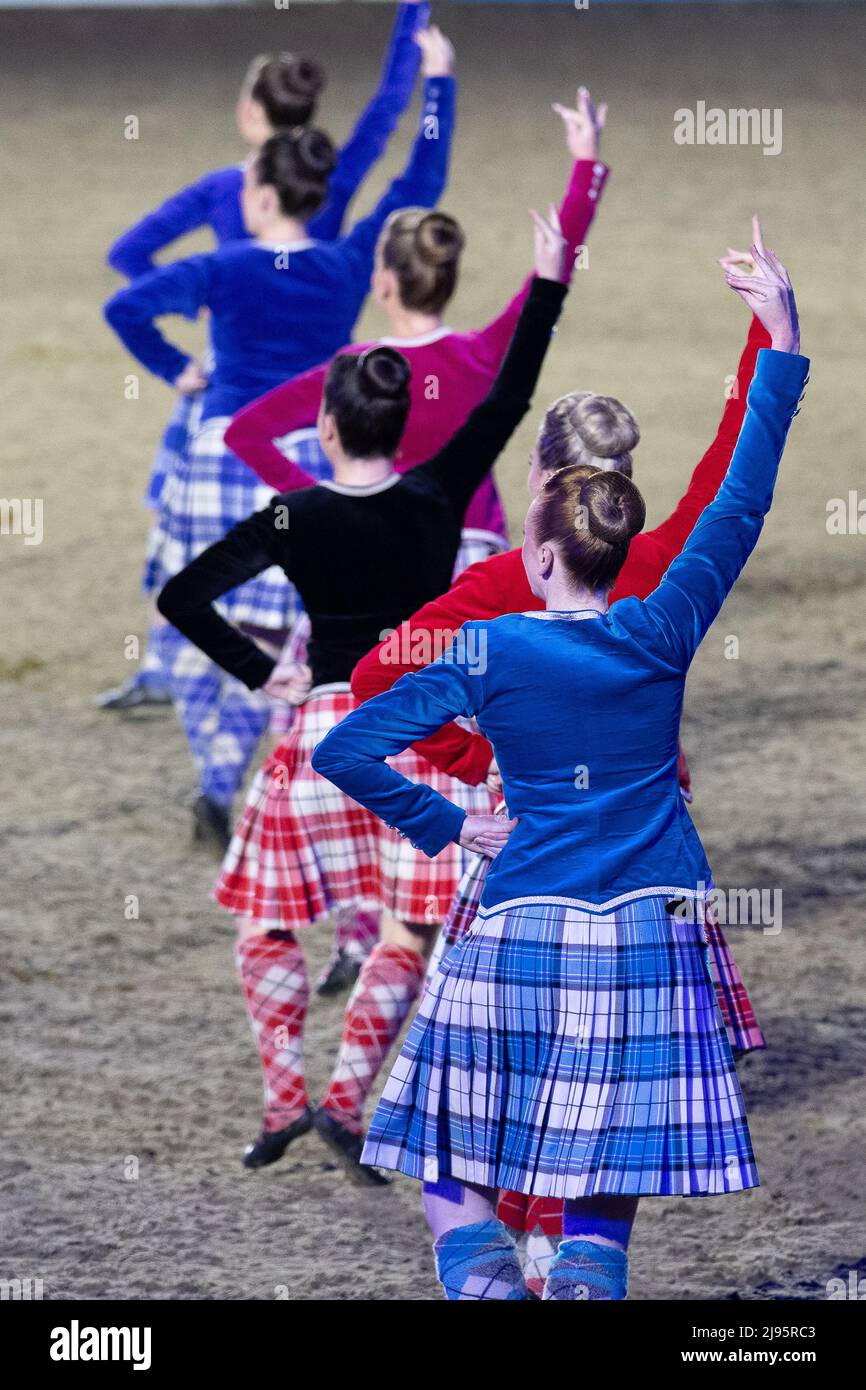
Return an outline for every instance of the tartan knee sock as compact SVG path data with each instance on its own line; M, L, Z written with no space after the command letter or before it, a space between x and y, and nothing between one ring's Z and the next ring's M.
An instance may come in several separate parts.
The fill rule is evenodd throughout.
M516 1246L503 1223L493 1218L452 1228L436 1240L433 1246L439 1280L448 1300L477 1301L509 1301L526 1300L527 1294Z
M559 1237L551 1237L539 1226L527 1234L523 1254L523 1272L527 1289L539 1298L543 1296L544 1287L559 1245Z
M258 1049L263 1073L265 1104L263 1129L270 1132L288 1127L309 1104L305 1086L303 1064L303 1033L309 994L306 966L302 949L292 933L275 931L238 940L236 951L236 962L246 1000L251 1025Z
M603 1300L618 1300L627 1298L628 1257L624 1250L588 1239L564 1238L552 1261L542 1296L544 1301Z
M380 942L374 948L363 966L346 1008L342 1043L329 1088L322 1105L351 1132L361 1134L363 1108L383 1061L399 1032L413 1002L419 994L424 974L425 962L419 952L400 946Z

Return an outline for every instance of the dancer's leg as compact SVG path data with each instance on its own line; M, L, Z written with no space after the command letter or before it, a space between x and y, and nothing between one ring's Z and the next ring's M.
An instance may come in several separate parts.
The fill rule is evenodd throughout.
M265 1103L262 1139L248 1148L244 1162L256 1168L279 1158L289 1142L310 1127L311 1118L304 1076L303 1037L309 994L306 965L302 949L292 931L258 932L244 919L239 919L239 935L236 948L236 962L262 1067Z
M628 1272L627 1249L638 1204L638 1197L598 1196L565 1201L563 1221L563 1239L551 1264L543 1294L544 1300L617 1300L626 1298Z
M363 1108L384 1060L397 1037L423 983L426 958L437 930L437 926L412 928L383 913L381 927L382 939L377 943L363 966L346 1008L343 1037L338 1058L322 1108L353 1135L360 1136L363 1128Z
M439 1280L448 1300L478 1301L525 1300L527 1296L515 1243L504 1225L495 1216L496 1190L445 1178L434 1184L426 1182L423 1187L424 1210L434 1238L434 1252Z

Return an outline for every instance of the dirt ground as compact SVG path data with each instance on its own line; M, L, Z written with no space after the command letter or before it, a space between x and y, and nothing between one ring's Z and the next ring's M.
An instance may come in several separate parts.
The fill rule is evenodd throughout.
M44 498L44 543L0 536L0 722L5 1122L0 1174L0 1277L43 1278L46 1298L431 1300L438 1296L416 1185L400 1179L386 1192L358 1192L327 1164L315 1138L305 1139L274 1169L247 1175L238 1157L258 1123L259 1077L231 961L232 923L207 900L215 864L188 842L192 769L172 716L116 718L94 710L92 694L127 673L122 644L146 627L137 584L148 519L139 502L151 453L172 403L163 385L144 379L138 402L123 398L130 364L100 319L100 307L115 282L102 257L115 233L182 183L241 155L231 124L235 88L249 55L285 45L321 54L333 75L321 120L341 137L370 88L390 16L388 7L338 4L290 9L2 14L0 29L4 193L4 496ZM864 536L827 534L826 503L862 486L862 210L859 64L866 33L862 6L553 8L438 6L438 17L458 45L461 119L446 204L469 229L465 275L449 321L467 327L495 314L526 272L529 242L525 208L559 195L568 167L551 101L569 99L578 79L611 104L604 153L615 171L539 390L539 406L575 386L602 389L628 401L644 428L635 464L653 525L667 513L712 434L746 329L745 310L723 286L713 257L745 241L755 207L796 283L813 379L785 459L777 504L753 562L702 649L691 678L684 731L696 785L695 816L721 884L783 891L782 932L733 929L730 935L771 1046L741 1065L763 1185L753 1194L698 1202L646 1200L633 1238L632 1295L639 1299L826 1297L826 1279L863 1259L866 1046L862 694L866 673ZM697 103L783 109L783 152L674 145L673 112ZM337 1044L340 1004L316 1001L309 1022L312 1091L323 1083ZM497 471L519 536L530 423ZM407 146L408 123L359 202L366 207ZM314 968L329 949L325 927L310 937ZM123 139L124 117L139 116L140 140ZM125 918L129 894L139 898L139 920ZM737 661L724 655L728 635L741 642Z

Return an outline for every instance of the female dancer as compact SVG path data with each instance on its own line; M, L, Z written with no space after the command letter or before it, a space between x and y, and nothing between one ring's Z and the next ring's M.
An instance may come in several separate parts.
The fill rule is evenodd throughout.
M420 35L426 83L421 124L407 168L391 185L374 210L339 241L324 244L306 236L308 221L324 201L335 154L328 136L313 130L271 137L245 171L243 214L252 238L156 270L115 295L106 308L106 318L133 354L156 375L174 383L187 371L191 359L164 339L152 321L161 314L179 312L194 317L203 306L210 309L215 368L203 395L202 427L165 487L150 559L153 582L160 585L237 522L267 503L272 493L225 445L227 418L266 387L308 367L349 336L368 289L377 237L389 213L408 202L435 204L445 184L454 117L453 51L443 36L435 29ZM170 678L173 699L200 771L200 794L194 810L197 835L227 846L230 805L270 714L267 697L228 678L171 629L158 631L163 668ZM297 612L297 599L281 573L272 572L236 589L222 604L227 614L279 648Z
M446 594L421 609L359 663L352 675L352 692L362 701L380 693L409 671L420 669L442 651L465 622L543 607L529 587L519 549L499 558L476 565L459 577ZM611 603L627 597L647 598L681 550L701 512L715 496L727 470L745 414L746 401L759 349L771 341L760 320L754 317L715 439L694 471L688 489L669 518L658 527L635 536L610 596ZM639 435L631 413L610 398L578 392L564 398L548 411L539 434L529 481L533 497L560 466L587 461L631 475L631 456L621 451L636 444ZM711 912L706 921L710 968L730 1044L735 1055L764 1047L766 1043L730 948ZM560 1199L534 1198L521 1193L502 1192L498 1209L500 1218L526 1238L526 1285L538 1294L562 1232L563 1204ZM497 793L501 786L489 741L454 723L415 747L438 768L475 786L484 782ZM466 869L444 925L439 948L446 951L472 928L491 860L477 855ZM681 755L679 765L681 791L688 789L688 767ZM745 253L732 253L732 265L749 261ZM427 974L436 967L435 952Z
M412 96L420 57L416 36L429 22L429 5L418 0L399 5L379 85L337 158L324 205L308 224L308 234L322 241L338 238L349 202L384 148ZM110 266L131 281L156 269L153 255L180 237L208 225L219 244L249 237L241 213L243 166L238 164L209 173L176 194L125 232L110 248L107 259ZM237 131L254 154L273 134L286 130L300 130L312 121L325 79L323 69L312 59L286 53L255 58L247 71L236 108ZM148 507L157 509L162 488L199 422L205 371L194 361L175 385L180 395L153 464L145 500ZM118 710L169 700L153 642L149 641L138 673L120 687L98 697L103 709ZM144 588L152 594L154 577L146 573Z
M448 441L488 391L507 349L530 284L529 280L490 324L468 333L455 332L443 323L443 312L455 291L465 236L455 219L441 212L408 207L393 214L385 225L377 248L372 290L388 321L391 335L378 341L399 349L412 367L410 414L395 467L402 473L426 459ZM279 490L308 483L329 475L308 456L302 481L287 454L308 435L316 419L328 370L327 362L281 386L240 411L227 430L227 443L263 480ZM587 89L579 88L575 109L554 105L564 121L567 145L574 164L558 218L568 245L570 264L586 238L609 172L597 157L607 106L594 107ZM507 546L505 515L492 478L485 479L467 510L456 571Z
M347 682L359 654L449 580L466 506L527 410L566 290L560 233L535 215L536 273L509 350L492 389L454 438L429 461L401 476L392 466L410 404L408 362L391 347L336 357L329 372L319 421L320 441L334 468L334 480L282 496L234 529L167 584L158 607L187 637L249 687L282 696L285 685L275 662L213 609L213 601L274 563L296 584L311 621L310 657L315 686L291 734L266 762L251 790L216 889L217 900L239 916L240 936L237 959L265 1075L264 1133L244 1157L249 1168L273 1162L312 1124L358 1180L382 1180L359 1166L363 1105L382 1062L422 984L425 955L460 875L461 851L455 843L433 862L314 773L309 759L316 742L356 706ZM302 1048L307 986L304 956L295 934L337 908L364 903L382 909L382 939L366 961L347 1009L343 1044L329 1091L314 1118L305 1091ZM489 794L436 776L435 781L474 811L490 808ZM420 761L411 752L399 763L412 779L420 776Z
M447 214L415 208L399 210L388 219L377 248L372 292L388 318L391 336L378 340L401 351L411 363L411 408L395 467L402 473L427 458L456 432L490 387L508 345L530 282L526 282L497 318L483 328L465 334L444 326L442 314L456 287L464 238L459 224ZM317 465L307 429L317 417L329 364L324 364L287 382L240 411L226 432L226 443L270 485L280 490L309 484L330 474L324 454ZM574 109L554 105L564 123L567 146L574 164L559 216L571 266L585 241L609 172L597 155L608 108L595 108L587 89L580 87ZM329 995L351 986L378 936L378 923L364 912L347 914L335 927L332 955L317 985L318 992ZM454 572L507 546L505 516L492 476L485 479L468 508ZM308 693L310 675L306 660L307 618L300 618L285 652L285 662L298 662L302 698ZM291 726L291 708L275 711L274 725L286 733ZM289 457L303 458L304 473Z
M453 839L475 838L496 862L489 872L476 926L442 965L423 1000L373 1119L363 1158L423 1179L439 1277L449 1299L527 1298L516 1249L493 1207L501 1186L566 1199L565 1235L547 1277L545 1299L625 1298L628 1240L640 1195L699 1195L743 1190L759 1183L743 1103L707 968L701 888L711 877L704 850L679 794L676 775L678 731L688 665L758 540L789 427L806 379L790 280L773 253L764 249L756 222L753 277L726 267L726 278L770 331L772 347L759 355L745 420L725 482L656 589L643 601L629 597L608 611L608 595L645 516L644 499L626 476L573 464L553 475L529 508L523 551L527 577L546 609L468 625L445 657L355 710L313 753L313 768L436 854ZM476 718L493 742L513 822L470 817L432 789L408 784L385 760L457 715ZM484 647L484 671L471 671L464 651Z

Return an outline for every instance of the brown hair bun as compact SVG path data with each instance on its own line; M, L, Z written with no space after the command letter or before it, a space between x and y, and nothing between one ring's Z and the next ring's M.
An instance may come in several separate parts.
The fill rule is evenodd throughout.
M460 257L466 240L458 222L449 214L417 208L406 208L391 214L384 227L379 242L379 252L383 266L395 273L400 299L404 307L431 314L438 314L449 301L456 288Z
M422 216L415 227L415 243L417 253L420 259L431 266L440 267L454 264L459 258L465 243L465 237L457 221L451 215L434 211Z
M614 471L598 471L583 481L580 490L580 506L584 508L590 534L613 546L626 544L643 529L646 513L644 499L632 481L624 475Z

